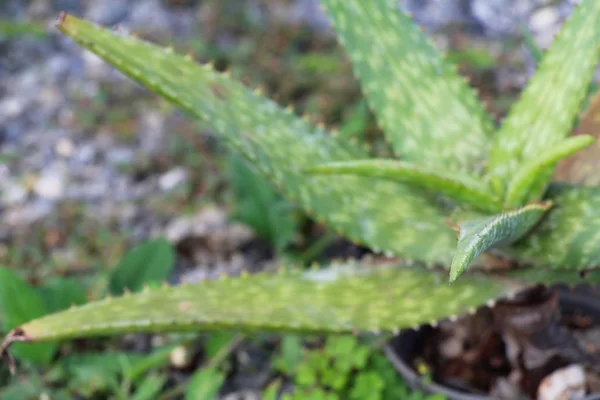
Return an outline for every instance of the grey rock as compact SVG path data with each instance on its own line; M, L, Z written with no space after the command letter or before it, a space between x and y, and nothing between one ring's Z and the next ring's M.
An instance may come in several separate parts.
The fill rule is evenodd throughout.
M11 179L2 183L1 191L2 201L6 206L12 206L17 205L22 203L26 200L28 192L25 187L21 184Z
M103 25L115 25L124 22L127 17L128 17L130 8L130 2L126 0L112 0L110 1L95 1L91 2L91 6L87 11L85 15L86 18Z
M160 176L158 184L161 190L166 191L170 191L182 184L186 182L188 178L188 170L182 167L177 167L167 172Z
M40 197L50 200L60 200L64 195L67 176L67 169L65 165L57 162L49 167L42 171L35 184L34 191Z
M14 207L10 209L4 214L3 221L8 227L17 227L22 228L40 220L44 218L50 214L54 207L53 203L44 199L39 199L29 202L19 207Z

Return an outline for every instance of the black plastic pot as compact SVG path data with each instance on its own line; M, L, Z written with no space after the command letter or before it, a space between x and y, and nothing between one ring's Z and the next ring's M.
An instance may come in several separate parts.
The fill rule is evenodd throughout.
M469 393L467 388L461 391L460 387L453 388L433 382L426 382L411 366L414 359L422 353L426 337L434 329L430 326L424 326L418 329L402 331L389 342L384 349L386 355L401 376L412 389L421 391L430 394L442 394L449 400L493 400L493 398L487 395ZM562 288L558 288L560 309L563 315L583 315L594 318L596 323L600 323L600 292L590 287L582 287L575 291ZM600 393L596 393L587 396L584 400L600 400Z

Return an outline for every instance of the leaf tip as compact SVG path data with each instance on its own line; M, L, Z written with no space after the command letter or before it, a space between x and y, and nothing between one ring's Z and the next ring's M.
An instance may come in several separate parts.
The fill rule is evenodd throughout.
M11 345L16 342L25 342L30 340L30 339L22 328L16 328L11 331L4 339L0 348L0 358L6 360L10 372L13 377L16 373L16 363L14 359L8 350Z
M55 24L59 29L63 24L64 24L67 17L67 13L63 11L62 10L59 14L59 15Z

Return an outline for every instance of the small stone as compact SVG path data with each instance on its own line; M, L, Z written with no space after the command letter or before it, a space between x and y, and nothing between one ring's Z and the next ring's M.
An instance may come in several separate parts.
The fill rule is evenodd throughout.
M188 351L185 347L180 345L173 349L170 354L170 363L174 368L181 369L185 368L189 365L190 361L190 355Z
M39 199L39 200L27 203L23 206L13 208L4 214L3 218L3 222L10 227L16 227L29 225L49 215L53 209L52 203L43 199Z
M6 119L15 118L21 115L24 111L27 106L27 102L25 98L18 96L13 97L9 97L5 99L0 102L0 116L3 120Z
M91 2L92 5L86 13L86 18L91 20L96 23L109 26L121 23L126 19L129 13L129 5L127 0L113 0L109 2L99 1Z
M61 156L67 158L69 158L73 153L74 148L73 144L70 140L63 138L62 137L57 143L55 147L56 152Z
M2 184L2 200L4 204L9 205L14 205L23 203L27 197L27 191L25 187L17 182L10 180Z
M580 365L574 364L555 371L543 379L538 388L538 400L575 400L584 399L586 392L586 386L585 369Z
M41 197L50 200L59 200L63 196L65 189L65 185L66 173L65 169L59 166L53 166L43 171L41 175L37 180L34 187L34 192Z
M188 173L186 169L181 167L179 167L170 170L162 175L159 179L159 186L161 190L166 191L170 191L182 184L186 182L188 178Z

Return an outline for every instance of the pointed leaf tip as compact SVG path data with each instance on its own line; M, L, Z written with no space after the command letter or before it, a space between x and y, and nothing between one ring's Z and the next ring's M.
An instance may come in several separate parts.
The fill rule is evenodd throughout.
M457 250L450 268L449 283L454 282L465 270L472 261L481 253L493 246L500 244L509 244L519 239L536 225L543 215L552 205L551 201L534 203L513 211L505 212L495 216L459 223L459 233Z

